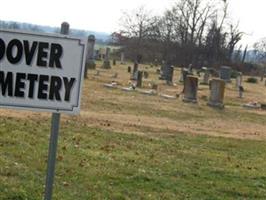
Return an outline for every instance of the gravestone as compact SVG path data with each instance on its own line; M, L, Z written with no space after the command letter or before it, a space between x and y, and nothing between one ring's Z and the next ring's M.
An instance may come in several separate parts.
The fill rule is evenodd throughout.
M193 74L193 65L191 64L189 64L188 68L188 72L191 74Z
M243 86L239 86L238 88L239 92L239 98L243 98L244 89Z
M263 82L265 74L265 67L262 67L261 70L260 74L261 80L260 78L261 82Z
M152 90L153 89L154 90L158 90L158 85L154 83L151 85Z
M138 63L136 62L135 61L132 74L131 79L132 80L137 80L138 78Z
M149 76L149 73L147 71L143 71L143 76L146 80Z
M109 56L111 55L109 55L110 53L110 48L108 47L107 46L104 60L103 66L102 64L102 68L106 69L110 69L111 67Z
M125 61L125 53L123 52L121 52L121 56L120 61L121 64L125 64L124 59Z
M187 75L189 76L186 76L184 88L184 95L183 100L184 102L188 102L197 103L197 98L198 82L198 77L191 75Z
M209 84L210 70L209 72L208 68L204 68L203 71L203 77L202 84L207 85Z
M90 69L95 69L96 67L96 65L94 59L94 52L95 40L95 36L93 35L89 35L88 38L87 46L86 63L84 73L84 77L87 78L87 70Z
M225 81L221 79L215 78L217 79L212 79L210 82L210 95L209 100L207 104L208 105L214 107L220 108L224 108L223 99L224 99L225 85Z
M162 66L161 65L160 75L159 79L162 80L166 80L167 84L170 84L168 85L172 84L173 79L173 75L174 69L170 62L164 62Z
M183 70L185 69L181 68L179 79L179 82L182 83L184 82Z
M101 71L97 70L95 76L100 76L100 72Z
M117 77L118 79L118 73L116 73L118 72L114 73L111 77L116 79Z
M140 87L138 88L142 87L142 82L143 72L141 71L137 71L137 82L136 87Z
M166 72L165 76L166 82L168 85L172 85L173 81L174 67L172 65L168 64L167 66L166 64L165 74Z
M160 68L160 75L159 79L161 80L165 80L165 68L166 66L164 62L163 63Z
M238 89L241 85L242 87L242 74L240 71L237 75L236 80L236 86Z
M128 73L131 73L131 66L128 66L128 71L127 69Z
M158 60L156 58L154 61L154 66L157 67L158 65Z
M220 69L219 77L227 83L231 82L231 75L232 71L231 67L225 66L221 66Z
M191 74L190 74L188 69L186 68L182 68L181 71L180 77L179 81L185 83L186 77L189 75L193 75Z

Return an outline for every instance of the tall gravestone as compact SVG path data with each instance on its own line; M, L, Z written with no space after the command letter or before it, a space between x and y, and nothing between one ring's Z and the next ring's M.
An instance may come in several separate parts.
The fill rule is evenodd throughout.
M181 71L180 80L178 81L185 83L186 77L189 75L193 75L191 74L190 74L188 69L186 68L182 68Z
M170 62L164 62L161 67L160 73L161 71L159 79L162 80L166 80L167 84L170 84L168 85L172 84L173 78L174 69Z
M240 71L237 75L236 80L236 86L238 89L241 85L242 87L242 74Z
M86 63L84 73L84 77L87 78L87 70L90 69L95 69L96 65L94 59L94 52L95 40L95 36L93 35L89 35L88 38L87 48Z
M128 66L128 71L127 69L128 73L131 73L131 66Z
M143 73L142 71L137 71L137 82L136 87L140 87L138 88L142 87L142 83Z
M185 82L184 81L184 79L183 72L184 68L181 68L180 72L179 81L181 83Z
M125 58L125 53L123 52L121 52L121 56L120 60L121 58L120 62L121 64L125 64L125 60L124 62Z
M160 75L159 79L161 80L165 80L166 68L166 64L163 60L163 62L160 68Z
M231 82L231 75L232 71L231 67L225 66L221 66L220 68L220 72L219 76L220 75L219 77L227 83Z
M183 100L184 102L188 102L197 103L197 98L198 82L198 77L190 75L186 76L184 88L184 95Z
M116 59L113 59L113 66L116 66Z
M166 68L165 72L166 72L165 76L166 82L168 85L172 85L173 81L174 67L172 65L168 64L167 66L166 64Z
M212 79L210 82L210 95L209 100L207 104L208 105L214 107L220 108L224 108L224 103L223 103L225 88L225 81L221 79Z
M104 61L102 68L106 69L110 69L111 68L110 59L110 48L108 47L107 46L106 51Z
M138 74L138 64L139 63L135 62L133 68L132 77L131 75L131 80L137 80Z
M207 69L206 68L203 72L203 79L202 84L207 85L209 84L210 71Z
M260 71L260 81L263 82L265 74L265 67L262 67Z

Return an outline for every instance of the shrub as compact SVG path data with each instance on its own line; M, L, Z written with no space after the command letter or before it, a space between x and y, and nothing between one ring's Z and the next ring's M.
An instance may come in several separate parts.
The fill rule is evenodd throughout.
M232 70L231 74L231 78L236 78L238 76L239 72L235 70Z
M249 77L246 82L251 83L257 83L258 82L257 78L253 77Z

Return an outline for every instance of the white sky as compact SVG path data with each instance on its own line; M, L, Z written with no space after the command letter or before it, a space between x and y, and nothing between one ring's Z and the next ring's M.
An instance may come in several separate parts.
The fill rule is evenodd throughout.
M0 20L6 20L31 23L35 24L55 26L60 26L61 22L65 21L69 22L72 28L76 28L110 33L117 30L122 11L133 9L143 5L155 14L162 14L165 9L171 7L176 0L86 0L45 0L41 1L35 0L2 0L1 5ZM230 6L229 10L235 23L240 22L240 29L246 33L241 43L250 45L262 37L266 37L266 28L264 22L266 18L266 0L227 0Z

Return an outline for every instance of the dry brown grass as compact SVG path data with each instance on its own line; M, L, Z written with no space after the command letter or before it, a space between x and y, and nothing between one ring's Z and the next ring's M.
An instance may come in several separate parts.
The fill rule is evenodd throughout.
M266 111L256 110L249 110L242 107L242 104L252 101L264 102L266 99L265 87L261 81L257 84L242 82L245 89L244 98L239 100L237 90L235 86L235 80L226 86L225 101L225 110L218 110L211 108L206 105L209 92L208 86L200 85L198 93L199 103L195 105L182 102L181 97L175 100L165 99L159 96L149 96L141 94L137 92L124 92L119 89L110 89L103 87L103 83L109 83L114 80L121 86L128 86L129 78L127 71L127 65L123 65L113 66L111 70L105 70L100 68L98 63L97 70L100 70L100 76L96 76L96 70L89 71L88 78L84 81L81 111L80 116L71 116L63 115L63 120L75 120L80 123L84 123L92 127L96 127L126 133L134 133L144 135L151 135L162 136L182 133L201 134L234 138L262 139L266 139ZM158 92L170 95L174 95L179 94L182 90L182 84L178 83L178 79L180 71L176 68L174 78L175 86L168 86L162 81L158 80L155 67L143 66L143 70L149 71L149 78L144 80L143 84L145 89L149 89L149 84L153 82L159 85ZM5 117L19 118L42 119L49 120L51 114L22 111L18 111L1 109L0 116ZM113 80L112 75L117 72L119 76Z

